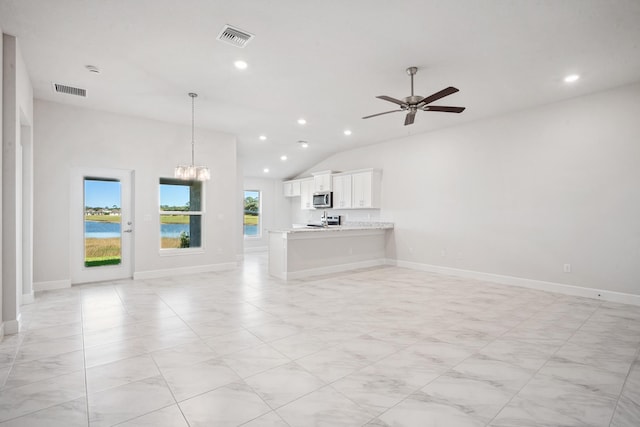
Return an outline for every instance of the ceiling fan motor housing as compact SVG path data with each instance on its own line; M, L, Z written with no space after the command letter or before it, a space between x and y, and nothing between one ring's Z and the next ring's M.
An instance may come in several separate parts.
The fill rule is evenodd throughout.
M413 95L414 96L410 96L403 99L406 103L411 105L418 104L425 98L421 96L417 96Z

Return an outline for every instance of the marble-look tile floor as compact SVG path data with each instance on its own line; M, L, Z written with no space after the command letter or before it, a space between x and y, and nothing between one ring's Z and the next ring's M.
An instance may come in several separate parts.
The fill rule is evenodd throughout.
M585 426L636 427L640 425L640 307L599 301L391 267L376 268L283 283L266 275L266 254L250 254L238 270L153 280L132 280L81 286L38 294L33 304L23 306L23 330L0 343L0 426L245 426L249 427L368 426L386 427L465 426Z

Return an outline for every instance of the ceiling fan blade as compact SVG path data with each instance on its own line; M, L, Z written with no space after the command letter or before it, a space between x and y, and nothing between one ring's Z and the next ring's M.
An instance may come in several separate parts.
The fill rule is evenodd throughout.
M464 111L466 107L461 107L439 106L430 106L429 105L422 107L422 110L425 111L448 112L451 113L460 113Z
M406 105L406 103L397 99L387 96L381 95L383 96L377 96L376 98L388 101L396 104L402 106Z
M420 104L424 105L429 104L442 98L450 95L459 91L460 90L454 87L448 87L427 97L422 100L419 104Z
M393 110L385 112L375 114L363 117L362 118L362 119L366 119L382 115L391 113L396 112L405 111L401 109L397 109L399 110Z
M408 125L413 124L415 119L416 111L410 111L406 116L404 124L405 126Z

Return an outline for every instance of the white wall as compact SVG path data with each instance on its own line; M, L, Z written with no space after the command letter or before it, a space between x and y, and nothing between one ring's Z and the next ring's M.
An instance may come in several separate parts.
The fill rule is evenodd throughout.
M32 243L29 236L25 239L23 235L23 226L29 228L31 224L23 223L23 198L29 198L32 194L24 194L23 182L29 180L31 171L27 170L30 164L30 159L23 159L24 155L30 155L30 150L23 151L22 146L31 144L31 127L33 123L33 91L25 64L22 57L18 41L15 37L3 33L2 52L2 106L2 221L2 317L5 334L17 333L20 326L20 306L23 296L23 262L31 263L29 259L22 259L30 256ZM27 211L27 222L31 217ZM27 169L23 170L24 165Z
M268 246L268 235L267 230L272 229L291 228L290 210L288 202L283 196L282 181L274 179L244 177L243 190L256 190L261 191L261 229L262 233L259 238L244 238L244 250L249 250L266 249Z
M4 146L4 138L3 133L4 129L3 124L3 101L4 97L3 92L3 80L4 82L3 73L4 72L3 61L4 52L3 45L3 37L0 37L0 147ZM2 262L3 255L2 248L3 244L2 219L2 212L3 208L2 199L3 194L2 189L3 185L2 170L2 166L0 166L0 271L3 271L3 260ZM3 311L3 283L2 274L0 274L0 343L4 337L5 329ZM0 165L3 165L3 156L1 148L0 151ZM0 26L0 35L3 34Z
M175 164L190 162L190 127L151 120L74 107L36 99L34 138L34 238L36 242L34 257L34 283L66 281L70 279L69 238L69 221L52 221L56 218L69 218L70 176L69 171L75 167L115 168L133 170L135 175L134 202L134 274L139 277L178 269L235 264L239 229L237 216L236 167L236 141L233 135L196 128L196 162L210 167L212 178L205 185L204 253L172 256L159 256L159 177L172 177Z
M640 83L554 104L425 134L408 137L337 154L315 166L311 170L347 170L372 167L383 169L381 217L395 222L394 239L389 246L387 256L402 261L461 269L640 295L640 94ZM571 264L571 273L563 273L563 264ZM429 113L422 113L421 119L428 120Z

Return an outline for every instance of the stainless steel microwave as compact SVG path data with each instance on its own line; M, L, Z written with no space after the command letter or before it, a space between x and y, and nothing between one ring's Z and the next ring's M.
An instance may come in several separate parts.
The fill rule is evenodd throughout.
M318 192L313 194L313 208L332 208L332 192Z

